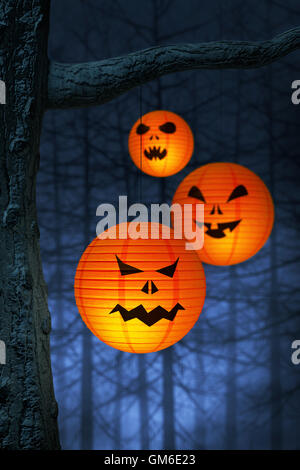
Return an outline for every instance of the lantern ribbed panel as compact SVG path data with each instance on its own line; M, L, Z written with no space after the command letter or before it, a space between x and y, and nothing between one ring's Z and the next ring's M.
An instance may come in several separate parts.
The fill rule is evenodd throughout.
M193 326L197 320L202 309L205 297L205 278L202 264L194 251L185 250L185 240L152 240L110 239L102 240L95 238L83 254L77 268L75 280L75 298L80 313L88 328L101 340L114 348L135 353L141 353L157 351L168 347L180 340ZM136 318L125 322L119 312L109 313L119 304L128 311L142 304L148 313L159 305L170 311L178 302L185 310L179 310L174 320L161 319L152 326L148 326ZM121 277L116 255L125 263L144 271ZM173 279L156 271L172 264L179 258ZM153 281L158 290L153 294L147 294L141 290L147 281Z
M212 224L211 229L217 228L219 223L224 223L240 221L231 233L229 229L224 230L225 238L214 238L206 234L204 236L204 246L198 253L201 260L206 263L216 265L230 265L243 262L256 254L266 242L272 230L274 219L274 206L269 190L260 178L250 170L240 165L233 163L212 163L203 166L192 172L181 182L174 195L173 202L182 204L193 203L204 203L194 198L188 197L188 193L193 186L199 188L205 199L204 214L204 222ZM248 195L237 198L228 202L228 198L234 189L239 185L243 185L247 189ZM208 231L206 226L204 232Z
M175 174L184 168L189 161L192 155L194 147L194 141L192 132L186 121L176 114L169 111L158 110L148 113L136 122L130 131L128 143L129 148L129 152L133 161L137 167L147 174L158 177L165 177ZM165 149L168 153L163 159L155 158L150 160L145 156L144 151L154 147L159 148L161 152ZM176 126L176 131L171 134L164 133L158 128L167 122L173 122ZM137 134L136 130L141 122L150 128L144 135Z

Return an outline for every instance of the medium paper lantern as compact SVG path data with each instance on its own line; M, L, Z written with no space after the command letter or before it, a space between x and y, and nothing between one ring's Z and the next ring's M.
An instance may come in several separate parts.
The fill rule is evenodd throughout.
M104 239L95 238L84 252L78 265L75 280L75 298L80 313L87 326L100 340L117 349L134 353L144 353L162 350L179 341L193 327L201 312L205 297L205 279L203 267L195 251L185 250L185 240L163 239L160 232L159 239L130 239L127 234L125 240L118 236L120 227L127 230L127 224L117 225L117 239L103 238L112 235L115 227L111 227L100 236ZM162 225L142 222L139 226L144 234L155 225L159 231Z
M198 251L200 259L206 263L216 265L230 265L240 263L254 256L265 244L271 232L274 220L274 205L269 191L261 179L253 172L241 165L232 163L212 163L203 166L190 173L181 183L175 193L173 203L185 204L190 203L204 204L204 247ZM199 227L203 226L198 220Z
M194 141L192 132L186 121L173 112L160 110L147 113L135 123L130 132L128 144L129 146L129 152L133 161L138 168L149 175L159 177L166 177L175 174L184 168L189 161L192 155L194 146Z

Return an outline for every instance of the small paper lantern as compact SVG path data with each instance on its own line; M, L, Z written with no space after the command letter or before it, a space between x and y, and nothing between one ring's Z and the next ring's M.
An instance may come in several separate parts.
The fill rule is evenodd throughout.
M263 181L254 173L248 169L240 165L232 163L212 163L203 166L190 173L181 183L175 193L173 203L185 204L190 203L204 204L204 246L198 253L201 260L206 263L216 265L230 265L240 263L255 255L265 244L271 232L274 220L274 207L271 195ZM196 225L201 226L201 222Z
M163 239L160 232L159 239L133 239L129 238L103 239L95 238L84 252L78 265L75 280L75 298L80 313L87 326L100 340L117 349L134 353L144 353L162 350L177 342L188 333L198 319L204 303L205 295L205 277L203 267L195 251L185 250L185 240ZM144 233L154 224L142 222L139 226ZM101 236L110 236L115 227L106 230ZM116 225L118 235L120 226L127 228L127 224ZM155 224L159 230L163 226Z
M129 146L129 152L133 161L138 168L149 175L159 177L166 177L175 174L184 168L189 161L192 155L194 146L194 141L192 132L186 121L173 112L160 110L147 113L135 123L130 132L128 144Z

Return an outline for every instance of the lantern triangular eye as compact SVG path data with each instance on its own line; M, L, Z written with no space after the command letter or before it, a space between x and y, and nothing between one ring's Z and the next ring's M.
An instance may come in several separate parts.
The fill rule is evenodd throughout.
M116 257L120 271L120 272L122 276L126 275L135 274L133 273L143 272L142 270L125 263L121 261L119 257L116 254Z
M194 186L190 189L190 190L188 194L189 197L192 197L200 200L205 203L206 202L204 197L202 193L198 187Z
M178 262L179 258L177 258L177 260L173 264L158 270L156 271L162 274L172 278L174 275Z
M150 127L149 127L142 123L141 123L137 126L136 131L136 132L138 135L142 135L149 131Z
M159 125L159 129L163 132L169 134L171 134L175 132L176 130L176 125L172 122L167 122L160 126Z
M233 190L227 201L228 202L229 202L234 199L244 196L248 195L248 192L244 185L239 185Z

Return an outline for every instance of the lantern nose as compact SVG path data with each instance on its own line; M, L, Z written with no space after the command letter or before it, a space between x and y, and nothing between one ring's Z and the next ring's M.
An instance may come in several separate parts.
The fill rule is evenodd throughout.
M155 285L153 281L147 281L141 290L142 291L147 294L153 294L158 291L158 289L156 285Z
M156 140L159 140L159 136L155 135L151 135L150 140L152 140L155 136Z
M223 213L219 205L217 205L217 210L215 206L216 205L214 205L210 213L211 215L215 214L216 209L219 215L222 215Z

